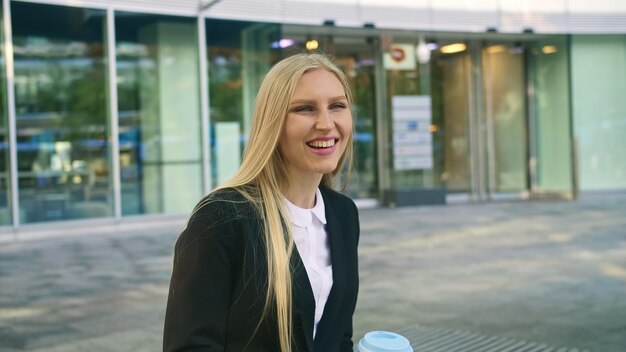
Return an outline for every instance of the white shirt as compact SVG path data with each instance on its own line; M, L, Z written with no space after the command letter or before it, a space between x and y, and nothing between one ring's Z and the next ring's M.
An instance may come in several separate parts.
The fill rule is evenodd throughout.
M324 227L326 223L324 203L321 193L317 188L316 195L316 203L314 207L310 209L301 208L295 205L285 198L285 202L290 213L294 240L296 247L305 267L313 292L315 303L314 329L313 336L315 336L318 323L321 319L326 302L333 284L329 242L327 233Z

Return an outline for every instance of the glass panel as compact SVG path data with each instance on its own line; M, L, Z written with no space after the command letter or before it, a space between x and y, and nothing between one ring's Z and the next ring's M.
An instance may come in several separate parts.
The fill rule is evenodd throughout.
M580 184L581 190L605 190L626 188L626 72L626 35L577 35L572 37L571 56L572 91L574 134L578 141Z
M110 173L109 142L106 96L106 74L104 46L105 11L88 9L17 2L12 2L12 14L15 68L15 91L17 128L19 189L21 220L26 223L57 220L104 217L112 215L112 191Z
M120 12L115 12L118 97L120 140L120 164L122 195L122 214L178 214L190 211L190 207L202 197L202 161L197 28L196 19Z
M485 106L488 128L489 142L490 186L496 192L522 191L527 189L527 161L528 157L526 125L526 90L524 64L524 51L522 47L494 44L484 47L483 52L483 70Z
M448 192L471 192L470 182L471 178L469 132L470 97L471 93L470 88L470 56L467 51L445 54L438 51L433 51L432 75L433 119L438 130L434 132L435 139L443 148L443 152L436 150L434 155L443 157L441 179L445 184Z
M9 149L9 139L7 127L8 125L8 109L6 91L7 84L6 77L6 73L4 43L4 22L3 13L4 15L3 3L0 3L0 225L7 225L12 223L10 207L10 184Z
M206 20L207 54L209 73L209 93L211 130L212 170L213 187L227 180L237 170L245 144L246 134L250 127L253 102L261 80L267 70L280 58L280 47L278 43L280 30L278 25L249 22L218 20Z
M378 168L376 142L376 120L375 55L373 44L365 38L349 38L335 37L333 41L335 61L346 74L350 82L354 101L352 108L355 119L354 150L353 169L346 193L355 198L378 198L379 194L378 187Z
M545 192L572 192L571 134L570 123L568 58L566 38L561 38L541 41L532 45L531 53L533 72L534 91L532 106L534 106L534 153L533 157L536 167L536 188L532 191Z
M442 60L448 60L442 56L433 55L432 60L424 63L417 62L415 44L397 42L390 46L384 54L384 63L387 79L387 117L390 143L389 156L391 171L391 187L396 190L441 187L449 177L445 171L446 139L446 112L448 101L455 96L442 91L442 75L448 74ZM401 99L407 99L412 107L402 106ZM407 114L407 121L403 119L403 114ZM428 50L433 49L432 44Z
M273 24L255 23L247 26L243 29L241 34L242 44L242 51L243 107L244 111L243 118L244 134L248 136L252 121L252 114L254 106L255 98L263 78L269 70L278 57L278 52L275 43L279 37L279 26Z

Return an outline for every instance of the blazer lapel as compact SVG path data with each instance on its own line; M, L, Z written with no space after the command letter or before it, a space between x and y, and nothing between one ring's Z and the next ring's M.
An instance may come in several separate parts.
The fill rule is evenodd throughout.
M305 268L301 258L295 246L291 259L291 264L293 272L292 281L292 288L294 292L294 308L297 312L299 314L302 327L304 331L302 332L305 338L308 351L314 351L313 344L313 329L315 309L315 301L309 279Z
M332 268L333 284L328 298L326 303L322 317L318 325L315 341L324 341L325 337L333 328L333 323L339 310L345 290L346 273L345 254L341 227L339 218L341 214L337 214L337 209L333 209L330 199L331 195L326 192L324 188L320 188L323 194L327 222L326 229L329 238Z

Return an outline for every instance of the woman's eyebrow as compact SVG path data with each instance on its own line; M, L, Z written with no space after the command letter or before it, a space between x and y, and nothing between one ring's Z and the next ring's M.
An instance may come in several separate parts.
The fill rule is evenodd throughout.
M311 104L315 102L314 100L304 99L295 99L290 102L290 105L299 104Z
M299 104L313 104L317 101L313 99L295 99L290 102L290 105ZM342 95L338 96L332 97L327 100L331 101L336 101L343 100L347 99L345 95Z

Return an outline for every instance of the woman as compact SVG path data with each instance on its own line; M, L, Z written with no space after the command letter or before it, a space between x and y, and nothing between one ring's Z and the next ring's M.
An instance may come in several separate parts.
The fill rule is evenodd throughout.
M234 177L207 196L198 204L176 244L173 270L165 320L164 351L326 351L352 351L352 320L358 293L357 249L359 226L357 209L350 199L332 190L333 180L350 164L352 151L352 122L350 90L344 74L327 58L318 54L300 54L285 59L274 66L265 77L257 97L250 137L240 168Z

